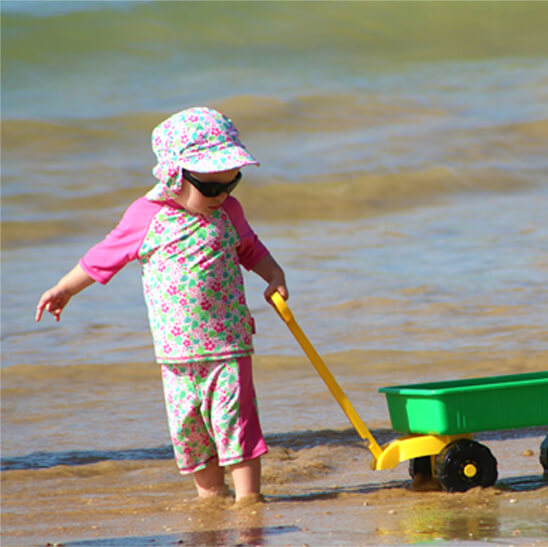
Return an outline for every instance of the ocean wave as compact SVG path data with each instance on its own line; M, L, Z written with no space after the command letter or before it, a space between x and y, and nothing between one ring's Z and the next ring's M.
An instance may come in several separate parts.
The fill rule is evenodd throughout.
M350 53L353 59L358 56L387 58L398 56L427 59L454 58L483 55L538 55L546 44L544 24L548 8L540 2L523 6L518 3L468 6L453 4L438 6L418 3L412 6L376 3L291 3L263 2L254 4L244 3L200 3L137 1L111 2L2 2L3 28L7 38L22 49L9 49L17 59L43 59L52 51L72 58L80 53L95 55L105 48L131 55L147 55L147 48L156 53L170 46L183 46L195 52L213 50L222 55L218 47L235 48L247 58L252 58L257 51L275 47L278 52L292 51L298 53L307 47L324 49L329 42L333 54ZM196 40L196 36L207 36L207 40ZM40 44L40 49L33 52L34 44ZM99 31L102 40L95 40ZM436 47L424 47L435 43Z
M339 221L376 216L407 209L434 204L450 196L491 192L514 192L523 191L532 186L531 177L490 169L468 171L439 166L430 169L389 174L362 174L332 173L327 176L302 179L298 183L271 178L259 185L247 184L240 187L235 195L243 204L251 221L266 223L302 222L313 220ZM58 195L55 199L44 200L46 205L39 210L41 218L37 219L29 206L27 194L4 197L4 207L22 220L2 220L2 246L8 249L58 242L80 235L105 233L113 227L131 200L143 195L152 185L146 185L140 184L129 191L125 189L90 192L78 197ZM22 202L25 212L18 215L16 201Z
M248 93L289 97L313 90L374 90L390 96L436 91L441 93L469 82L473 93L483 93L482 78L490 82L493 72L503 74L501 81L523 84L537 69L527 66L516 74L515 64L544 62L548 46L544 25L548 9L543 3L453 4L431 5L414 4L357 2L280 3L276 2L241 3L177 2L63 2L34 4L22 2L24 9L3 9L2 34L3 117L39 116L43 118L98 115L123 111L171 108L178 104L200 103ZM496 62L509 59L511 63L499 71ZM50 14L38 4L52 5ZM479 73L465 63L478 65Z
M19 16L36 17L49 17L60 16L72 13L76 13L93 11L118 12L124 12L133 7L134 5L147 2L147 0L125 0L122 2L114 2L106 0L82 1L72 1L68 0L53 2L46 2L39 0L26 0L23 2L16 0L5 0L2 4L2 12L3 16L15 15Z
M96 450L77 450L57 452L34 452L30 454L22 456L7 457L0 460L0 468L2 471L11 470L34 469L42 469L49 468L61 465L66 466L75 466L86 465L106 461L124 461L128 460L133 461L148 460L169 459L173 459L173 450L171 446L163 446L161 447L134 449L126 449L106 451Z

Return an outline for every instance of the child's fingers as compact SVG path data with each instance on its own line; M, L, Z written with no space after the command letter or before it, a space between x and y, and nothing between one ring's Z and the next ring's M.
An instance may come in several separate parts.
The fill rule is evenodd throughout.
M38 322L40 321L42 316L44 307L40 305L38 305L35 317L35 321Z
M46 292L41 298L38 304L35 319L37 322L41 320L43 313L43 312L46 307L48 303L48 299L47 294Z
M60 305L57 303L50 303L46 308L49 313L55 317L56 321L60 321L60 314L62 309Z
M47 307L47 311L54 316L57 322L61 321L60 320L61 313L64 307L65 304L66 303L58 300L50 303Z
M56 310L53 310L51 305L47 303L38 306L35 319L37 322L40 321L43 315L44 310L48 311L48 312L57 317L58 317L60 311Z
M289 296L289 294L287 288L284 286L279 286L277 289L277 290L281 295L284 299L284 300L288 300Z
M275 292L279 292L285 301L286 300L288 299L289 295L286 287L282 285L278 286L274 286L272 287L270 286L265 290L264 295L265 298L268 303L272 304L271 298L272 296Z
M51 314L56 318L56 321L60 321L60 316L63 309L67 301L59 297L53 296L48 292L45 292L38 304L35 319L36 321L40 321L43 315L44 310L48 311Z

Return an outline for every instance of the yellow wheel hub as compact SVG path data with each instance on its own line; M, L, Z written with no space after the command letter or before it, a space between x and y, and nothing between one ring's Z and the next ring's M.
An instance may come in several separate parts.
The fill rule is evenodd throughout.
M464 474L467 478L471 478L475 477L478 471L476 466L474 464L470 463L465 466L463 470Z

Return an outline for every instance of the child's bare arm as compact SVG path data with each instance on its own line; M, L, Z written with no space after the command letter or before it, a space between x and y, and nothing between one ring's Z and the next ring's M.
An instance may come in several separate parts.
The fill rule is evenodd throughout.
M53 287L44 293L40 299L37 308L35 320L40 322L44 309L50 313L59 321L61 313L71 298L73 296L95 282L82 268L79 263Z
M288 290L286 284L284 272L280 266L271 255L266 255L258 262L252 270L265 280L268 284L268 285L264 293L265 299L270 303L271 296L277 290L286 301L289 296Z

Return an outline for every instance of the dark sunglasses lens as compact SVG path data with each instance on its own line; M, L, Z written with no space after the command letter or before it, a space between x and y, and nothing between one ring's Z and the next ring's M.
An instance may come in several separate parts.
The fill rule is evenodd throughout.
M217 183L204 183L194 184L200 192L207 197L214 197L220 194L222 190L219 191Z
M215 197L224 192L230 193L235 188L242 177L242 173L240 171L231 182L227 183L204 182L197 179L185 171L184 175L205 197Z

